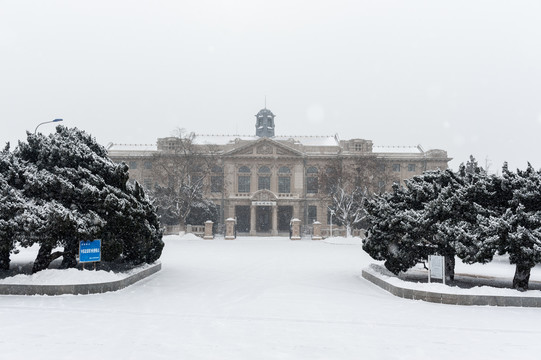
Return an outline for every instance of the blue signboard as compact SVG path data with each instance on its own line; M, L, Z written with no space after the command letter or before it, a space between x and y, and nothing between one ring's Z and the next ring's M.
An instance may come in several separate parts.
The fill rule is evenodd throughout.
M95 240L93 241L80 241L79 254L79 262L97 262L101 260L101 240Z

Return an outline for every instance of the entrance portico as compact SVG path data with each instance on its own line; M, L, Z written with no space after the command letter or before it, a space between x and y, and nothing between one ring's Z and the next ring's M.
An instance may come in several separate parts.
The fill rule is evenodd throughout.
M250 235L255 235L259 233L269 233L274 236L278 235L277 196L269 190L258 190L251 198L250 210L251 214L250 219Z

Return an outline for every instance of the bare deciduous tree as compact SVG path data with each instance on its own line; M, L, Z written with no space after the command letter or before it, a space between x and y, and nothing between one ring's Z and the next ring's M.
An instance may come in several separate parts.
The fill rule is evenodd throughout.
M171 190L167 195L174 198L169 201L174 203L178 210L180 224L183 228L193 206L202 199L208 185L206 180L209 176L213 168L217 163L217 150L211 145L196 144L196 135L193 133L187 133L182 129L177 129L172 137L161 139L158 145L160 151L154 157L153 161L156 177L161 184Z

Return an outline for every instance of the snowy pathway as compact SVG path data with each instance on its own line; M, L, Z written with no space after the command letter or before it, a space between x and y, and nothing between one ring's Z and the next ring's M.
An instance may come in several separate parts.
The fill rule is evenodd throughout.
M119 292L99 295L46 297L0 296L0 353L2 359L25 359L34 355L41 359L363 359L417 359L427 356L443 359L493 359L537 357L541 350L541 310L529 308L464 307L427 303L396 298L361 278L361 269L373 261L356 245L335 245L313 241L292 241L282 238L242 238L232 241L181 240L167 237L162 271L150 278Z

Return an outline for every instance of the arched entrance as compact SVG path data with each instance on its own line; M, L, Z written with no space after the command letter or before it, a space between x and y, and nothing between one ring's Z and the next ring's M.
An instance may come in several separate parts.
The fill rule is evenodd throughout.
M277 196L268 189L256 191L251 198L251 229L250 233L253 235L278 235L277 212Z

